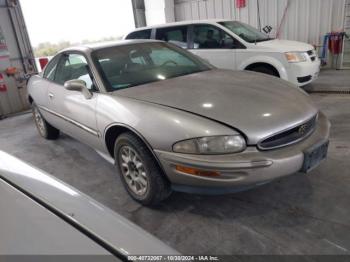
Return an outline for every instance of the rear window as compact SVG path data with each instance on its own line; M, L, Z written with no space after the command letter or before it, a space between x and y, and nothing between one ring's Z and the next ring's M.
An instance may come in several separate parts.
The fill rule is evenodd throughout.
M143 30L130 33L126 38L127 39L150 39L151 37L151 29L146 29L148 30Z

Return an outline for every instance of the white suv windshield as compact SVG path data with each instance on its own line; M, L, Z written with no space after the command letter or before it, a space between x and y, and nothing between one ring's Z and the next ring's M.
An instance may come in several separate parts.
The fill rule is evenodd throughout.
M271 38L265 34L259 31L255 28L249 25L242 23L234 21L229 21L225 22L221 22L218 24L220 24L227 28L235 34L240 37L247 42L251 43L260 42L271 40Z

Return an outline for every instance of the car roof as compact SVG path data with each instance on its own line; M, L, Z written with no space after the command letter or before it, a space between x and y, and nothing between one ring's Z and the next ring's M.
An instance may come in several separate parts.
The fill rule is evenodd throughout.
M235 20L225 19L208 19L204 20L193 20L177 22L162 24L155 25L146 27L142 27L138 28L131 32L134 32L147 29L160 28L176 26L182 25L201 24L205 23L210 24L215 24L221 22L229 21L233 21Z
M142 40L137 39L135 40L125 40L113 41L96 43L86 44L79 45L70 47L62 50L60 53L64 52L73 51L87 52L111 47L127 45L134 44L150 43L155 42L161 42L163 41L155 40Z

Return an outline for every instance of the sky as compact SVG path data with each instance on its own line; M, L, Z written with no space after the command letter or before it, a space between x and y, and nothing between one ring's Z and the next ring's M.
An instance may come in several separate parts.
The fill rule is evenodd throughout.
M20 0L21 4L32 45L35 47L40 43L45 42L57 43L63 41L68 41L75 43L85 40L98 40L105 37L115 37L122 36L135 28L134 23L131 0L99 0L95 1L89 0Z

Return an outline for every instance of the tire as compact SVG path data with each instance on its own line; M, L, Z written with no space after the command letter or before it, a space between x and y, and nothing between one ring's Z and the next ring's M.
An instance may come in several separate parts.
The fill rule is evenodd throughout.
M274 76L279 78L280 77L277 71L273 67L265 66L258 66L248 69L248 71L252 71L260 73L269 75Z
M38 131L40 135L44 138L48 140L55 140L59 138L60 132L60 131L48 123L43 117L35 103L32 103L32 111L35 123Z
M170 196L171 192L170 184L166 178L154 157L142 140L130 132L128 132L120 135L116 140L114 149L115 161L118 168L121 179L125 188L131 197L136 201L146 206L151 206L156 205Z

